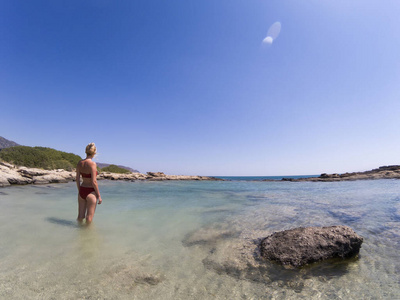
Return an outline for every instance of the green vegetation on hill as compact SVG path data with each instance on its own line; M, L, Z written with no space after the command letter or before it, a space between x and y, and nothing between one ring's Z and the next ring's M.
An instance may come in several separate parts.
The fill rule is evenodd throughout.
M20 166L40 168L49 170L54 169L64 169L70 171L75 168L77 164L82 158L79 156L72 153L68 153L56 150L51 148L41 147L16 146L8 148L1 149L0 154L0 159L9 163Z
M102 168L101 169L102 172L121 173L131 173L131 172L125 169L119 167L115 165L109 165L109 166Z

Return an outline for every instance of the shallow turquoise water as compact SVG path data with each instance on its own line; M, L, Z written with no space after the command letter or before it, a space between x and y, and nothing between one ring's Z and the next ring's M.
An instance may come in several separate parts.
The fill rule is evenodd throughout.
M4 188L0 190L0 299L400 299L400 180L377 180L348 182L248 182L244 181L218 182L205 181L129 182L99 181L104 203L98 207L92 227L77 226L75 219L77 214L76 183ZM330 225L348 225L365 238L358 258L350 261L319 264L298 270L288 270L258 259L256 240L276 231L301 226L326 226Z

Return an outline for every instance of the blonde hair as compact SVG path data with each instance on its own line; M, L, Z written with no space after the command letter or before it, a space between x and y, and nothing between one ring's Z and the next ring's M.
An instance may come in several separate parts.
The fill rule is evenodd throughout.
M96 143L91 143L87 145L86 148L85 153L90 156L94 156L96 154L97 150L95 144Z

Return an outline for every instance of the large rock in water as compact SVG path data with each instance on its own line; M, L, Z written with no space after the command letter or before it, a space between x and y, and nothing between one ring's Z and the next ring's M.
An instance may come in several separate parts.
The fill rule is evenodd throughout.
M297 228L285 231L277 232L265 238L261 242L260 247L261 255L266 259L276 261L282 264L297 267L316 262L332 258L349 258L358 254L363 240L363 238L358 235L350 228L346 226L333 226L329 227L317 227Z

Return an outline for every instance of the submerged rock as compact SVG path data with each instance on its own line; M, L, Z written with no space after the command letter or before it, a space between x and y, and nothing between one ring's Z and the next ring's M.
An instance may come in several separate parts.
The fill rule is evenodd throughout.
M350 228L346 226L332 226L330 227L317 227L297 228L285 231L277 232L261 240L260 246L261 256L268 260L276 261L284 265L299 267L312 263L333 258L349 258L358 254L363 240L363 238L358 235Z
M187 247L190 247L196 245L208 245L212 246L223 240L239 236L239 233L233 230L226 229L222 229L212 228L214 229L206 228L202 228L194 232L187 234L183 240L182 239L182 244Z

